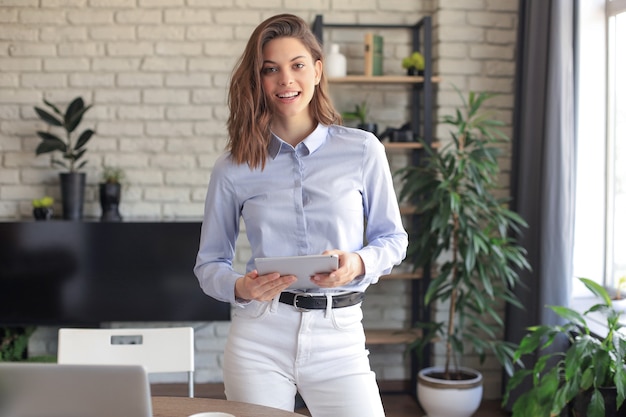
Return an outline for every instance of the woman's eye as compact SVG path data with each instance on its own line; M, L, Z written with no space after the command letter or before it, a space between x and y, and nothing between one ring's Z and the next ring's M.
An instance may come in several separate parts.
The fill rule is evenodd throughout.
M268 74L272 73L277 72L277 68L273 67L266 67L262 69L262 74Z
M295 63L295 68L301 69L302 67L303 69L305 65L302 63L297 63L296 65Z

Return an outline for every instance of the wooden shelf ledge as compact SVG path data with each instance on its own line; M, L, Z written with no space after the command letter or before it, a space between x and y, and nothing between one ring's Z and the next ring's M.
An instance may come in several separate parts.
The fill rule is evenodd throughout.
M400 279L409 280L422 279L422 275L421 270L420 272L408 273L393 273L381 276L380 278L383 279L387 280L392 279Z
M419 149L423 149L423 145L419 142L382 142L387 150L402 150ZM430 146L435 149L440 147L440 143L438 142L433 142Z
M328 79L328 83L368 83L391 84L419 84L424 82L424 76L392 75L371 76L361 75L348 75L344 77L332 77ZM435 83L439 83L442 79L438 76L431 76L431 82Z
M407 344L412 342L417 338L421 337L422 333L420 329L383 329L367 330L366 328L365 332L367 345L377 345L400 344Z

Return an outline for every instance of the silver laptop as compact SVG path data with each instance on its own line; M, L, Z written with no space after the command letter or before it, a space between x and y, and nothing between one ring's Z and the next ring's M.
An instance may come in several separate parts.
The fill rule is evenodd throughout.
M69 365L26 363L0 363L0 417L152 417L150 386L145 369L141 366L127 365L122 366L112 365Z

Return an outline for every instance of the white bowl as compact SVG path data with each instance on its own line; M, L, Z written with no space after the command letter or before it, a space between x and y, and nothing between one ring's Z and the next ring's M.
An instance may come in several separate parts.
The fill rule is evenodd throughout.
M233 415L228 413L220 412L200 412L202 413L197 413L190 416L188 417L236 417Z

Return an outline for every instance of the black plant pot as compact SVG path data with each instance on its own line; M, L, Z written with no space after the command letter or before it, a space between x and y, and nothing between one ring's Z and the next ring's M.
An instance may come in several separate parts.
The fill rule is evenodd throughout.
M51 219L53 214L53 210L52 207L38 207L33 209L33 214L34 218L38 221L43 221Z
M601 387L599 389L603 397L605 405L605 417L626 417L626 405L623 405L618 411L616 408L617 391L615 387ZM586 417L587 415L586 411L591 399L591 391L587 391L580 394L575 397L571 410L571 416L576 417Z
M63 219L68 220L81 220L83 217L83 208L86 179L86 174L82 172L71 172L67 173L60 173L60 178L62 202Z
M359 123L356 127L362 130L368 131L374 134L375 135L377 135L378 132L377 131L378 127L376 123Z
M117 222L122 221L122 217L119 212L119 205L121 197L121 185L118 183L100 183L99 188L100 202L102 210L101 221L106 222Z
M417 68L413 67L407 69L407 75L412 76L423 76L424 74L424 70L418 70Z

